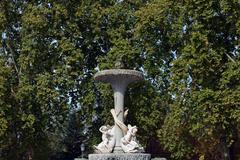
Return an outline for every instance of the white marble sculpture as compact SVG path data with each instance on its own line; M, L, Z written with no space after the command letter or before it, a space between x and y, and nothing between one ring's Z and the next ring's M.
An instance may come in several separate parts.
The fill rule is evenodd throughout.
M122 122L119 120L118 121L117 115L114 109L111 109L111 113L113 117L115 122L121 129L124 134L124 135L121 139L121 146L124 152L129 153L144 152L143 147L140 146L137 141L136 138L137 127L135 126L131 126L130 124L127 126ZM126 110L124 114L124 120L125 120L128 113L128 110Z
M113 159L124 160L128 159L135 160L150 160L151 156L150 154L141 153L131 154L124 154L127 153L142 152L143 150L137 141L136 138L137 127L129 125L128 126L124 125L127 124L125 120L128 110L124 111L124 99L125 91L127 90L127 86L131 83L133 83L144 80L144 75L140 72L135 70L123 69L120 68L116 69L103 70L98 72L94 75L94 80L100 82L109 83L113 89L114 105L114 109L110 110L115 122L114 127L104 127L99 130L102 132L102 142L97 146L95 146L95 152L103 154L89 154L89 160L97 160ZM121 65L117 65L121 67ZM111 154L108 153L111 152Z
M115 123L114 127L115 147L114 145L113 153L122 153L124 152L121 146L121 139L126 133L128 129L127 128L123 123L124 123L124 95L127 88L128 84L135 82L144 80L143 74L141 72L133 70L123 69L111 69L109 70L104 70L99 72L94 75L94 80L96 81L100 81L106 83L110 83L114 93L114 108L116 113L116 117L118 117L114 120L118 120ZM122 126L121 128L119 127Z
M124 152L129 153L143 152L144 151L143 149L138 143L136 139L136 136L137 128L138 127L129 125L127 126L117 118L117 115L114 109L110 109L112 110L110 111L114 119L114 121L121 129L124 135L121 139L121 146ZM114 126L106 125L107 126L102 126L99 130L102 134L102 142L96 146L94 146L95 148L95 152L98 153L111 153L114 147L116 139L115 140L114 131ZM125 120L128 113L128 111L127 109L124 113L124 118Z
M124 152L130 153L143 152L143 147L140 146L137 141L136 138L137 127L135 126L128 125L128 130L126 134L125 134L123 138L121 138L121 146Z
M115 143L114 131L114 127L112 126L107 125L105 126L100 127L99 131L102 133L102 142L96 146L94 146L96 154L97 153L111 153L114 147Z
M118 126L119 126L119 127L122 131L124 134L125 135L126 134L128 129L126 125L121 121L117 118L117 117L119 113L117 114L115 110L116 109L111 109L110 111L114 119L115 124ZM128 111L127 109L124 113L124 120L125 120L128 113Z

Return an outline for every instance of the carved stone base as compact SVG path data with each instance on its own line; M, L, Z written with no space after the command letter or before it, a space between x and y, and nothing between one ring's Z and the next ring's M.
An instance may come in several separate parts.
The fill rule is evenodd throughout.
M110 153L108 154L89 154L89 160L149 160L151 159L151 155L150 154L140 153L131 153L133 154L129 153Z

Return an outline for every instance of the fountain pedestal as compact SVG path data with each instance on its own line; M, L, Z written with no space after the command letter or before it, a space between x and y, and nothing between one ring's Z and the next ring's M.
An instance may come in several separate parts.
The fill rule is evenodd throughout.
M149 160L151 159L151 155L150 154L138 153L110 153L108 154L90 154L89 156L89 160Z

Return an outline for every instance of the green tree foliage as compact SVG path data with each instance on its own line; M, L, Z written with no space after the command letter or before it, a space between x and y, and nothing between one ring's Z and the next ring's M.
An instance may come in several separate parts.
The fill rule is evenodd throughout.
M46 159L54 152L64 151L75 156L80 153L77 145L84 142L88 145L87 149L100 141L99 126L105 123L112 125L113 121L109 111L113 106L113 99L111 87L107 84L95 83L92 77L98 70L114 68L123 68L141 70L144 74L146 81L130 85L126 93L125 107L129 109L127 123L139 126L139 139L144 146L148 146L147 151L153 152L149 146L151 141L160 142L165 149L170 152L173 159L228 159L223 155L228 155L229 150L235 149L239 142L240 118L239 104L240 100L239 40L240 30L240 3L236 0L207 1L203 0L184 1L162 0L111 0L99 1L85 0L81 1L73 0L68 1L64 0L55 1L51 0L26 1L2 0L0 4L0 32L2 36L0 47L0 152L2 159Z
M157 7L156 12L151 14L154 15L153 23L157 22L160 18L162 23L166 23L170 26L167 30L167 42L170 41L172 51L176 57L172 62L170 84L170 91L174 102L171 104L170 111L166 117L163 127L158 133L165 147L171 151L173 156L179 159L186 157L191 160L194 156L209 159L227 159L229 155L228 150L238 139L239 132L238 127L239 118L236 116L239 112L239 68L235 67L239 65L239 10L240 6L238 1L159 1L148 6L151 8ZM153 27L158 27L154 23ZM169 26L164 24L164 28Z
M65 4L64 2L53 2L38 1L34 2L20 1L1 1L1 33L4 33L1 49L1 132L1 149L2 157L9 159L35 158L40 159L46 159L50 151L49 147L54 148L61 137L55 134L63 132L70 107L77 107L78 103L77 97L92 88L85 88L81 89L79 86L84 80L86 84L90 83L84 79L89 79L91 67L94 67L94 55L89 57L90 47L92 44L91 36L86 37L81 36L88 28L81 29L73 19L76 15L69 14L75 9L71 6L76 6L74 1ZM89 42L80 42L83 40ZM73 36L78 36L78 39ZM80 21L84 23L89 22Z

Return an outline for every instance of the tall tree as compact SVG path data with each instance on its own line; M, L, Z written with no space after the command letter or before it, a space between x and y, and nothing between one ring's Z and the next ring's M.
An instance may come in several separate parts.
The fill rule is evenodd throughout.
M80 96L92 88L80 88L81 82L88 84L87 80L92 75L91 71L95 66L95 57L100 49L93 41L92 31L88 33L89 28L84 26L88 26L87 15L80 15L82 9L85 7L84 2L80 4L76 1L70 1L66 3L63 1L56 2L52 1L37 1L33 2L23 1L1 1L1 32L3 35L1 53L1 84L2 88L1 97L1 137L1 143L2 157L9 159L28 159L32 158L45 159L49 154L50 149L47 147L54 147L54 140L59 141L61 135L57 140L55 133L63 132L65 125L65 121L69 112L70 107L79 107L79 99L75 98ZM81 21L77 21L76 16L82 17ZM91 48L93 45L95 49Z
M144 146L148 146L146 151L158 153L149 146L161 143L174 159L191 159L195 158L208 159L227 159L229 154L239 142L239 85L240 74L239 65L240 3L236 0L207 1L203 0L194 1L150 0L126 0L122 1L116 0L97 1L85 0L81 1L73 0L68 1L62 0L58 1L48 0L29 1L3 0L0 4L0 32L2 36L0 50L0 138L1 157L5 159L45 159L54 151L68 150L76 144L78 138L84 133L85 142L89 147L99 142L100 138L99 126L105 123L113 123L112 118L109 112L113 105L112 91L109 85L95 83L92 77L95 72L102 69L119 68L135 69L144 72L145 82L130 85L126 94L126 100L125 107L130 109L127 123L139 126L139 138ZM63 138L65 146L61 147ZM74 135L69 139L69 133Z
M239 129L235 127L240 120L235 115L239 113L239 84L237 80L240 78L239 69L233 67L239 64L239 27L240 5L238 1L180 1L178 2L170 2L171 6L166 17L167 21L176 19L169 24L180 31L179 40L173 40L173 44L178 44L177 48L174 52L176 55L176 60L172 61L171 92L174 102L171 106L170 111L165 120L163 127L160 131L160 136L165 147L171 150L173 156L178 159L185 157L189 158L198 157L204 159L230 159L229 150L234 142L238 141Z

